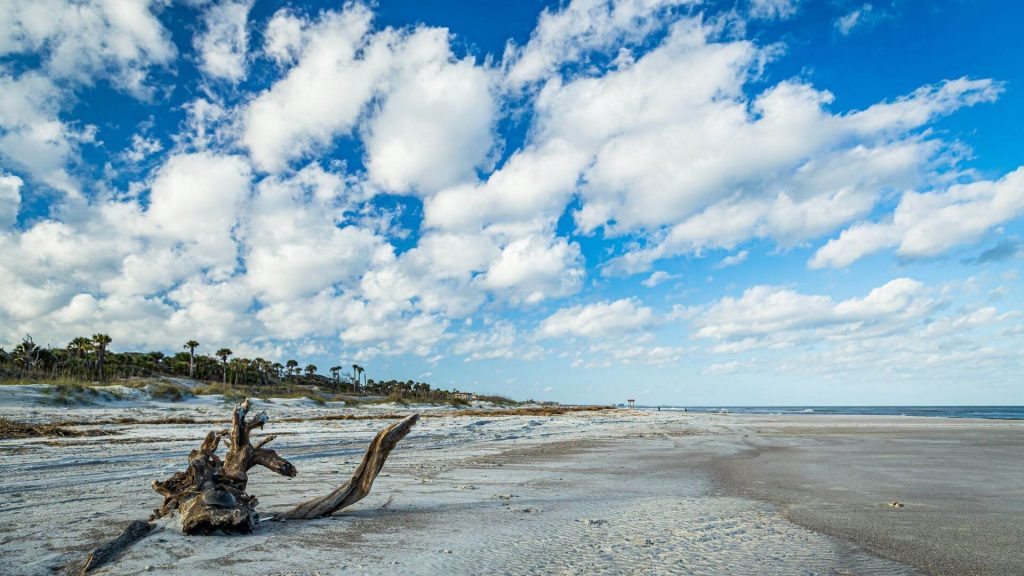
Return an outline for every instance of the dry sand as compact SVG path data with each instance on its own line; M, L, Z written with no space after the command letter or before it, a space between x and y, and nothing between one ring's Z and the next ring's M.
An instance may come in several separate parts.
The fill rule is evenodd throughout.
M541 417L458 417L424 419L391 455L370 496L339 516L313 521L262 524L254 536L185 537L170 520L101 573L222 574L891 574L995 574L1024 573L1018 546L1022 480L1019 467L1024 434L1021 424L920 419L908 424L853 417L759 417L616 411ZM148 483L182 468L188 452L198 444L209 425L105 425L115 436L0 440L0 574L44 574L160 504ZM274 418L337 411L284 400L259 406L271 414L268 431L279 435L274 447L300 469L294 480L255 470L249 484L265 515L329 489L346 479L381 420L274 422ZM225 414L224 406L214 402L152 406L49 409L0 402L0 416L32 420ZM926 456L952 453L946 440L928 441L933 429L971 455L966 459L951 458L944 469ZM972 557L997 556L998 562L958 572ZM884 507L892 498L908 503L902 510ZM976 483L977 469L987 470L985 485ZM943 482L944 490L932 500L934 487ZM899 541L889 549L878 542Z

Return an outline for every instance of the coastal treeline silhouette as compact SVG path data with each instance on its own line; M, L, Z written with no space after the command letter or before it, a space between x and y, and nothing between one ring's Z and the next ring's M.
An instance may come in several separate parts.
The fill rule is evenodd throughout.
M93 383L151 377L174 377L187 378L211 384L205 388L212 393L233 389L257 389L269 393L275 390L293 390L297 387L315 387L321 390L354 395L388 396L397 399L468 400L475 396L455 390L434 389L429 383L408 380L375 380L367 377L366 368L357 364L351 365L350 370L342 366L332 366L326 375L318 373L316 365L308 364L303 368L296 359L288 359L283 364L258 357L249 358L237 356L229 348L219 348L211 355L202 354L202 344L195 340L185 342L181 350L170 355L160 351L140 352L112 352L108 348L112 341L110 336L100 333L88 337L75 337L63 348L38 346L28 334L9 352L0 346L0 380L22 382Z

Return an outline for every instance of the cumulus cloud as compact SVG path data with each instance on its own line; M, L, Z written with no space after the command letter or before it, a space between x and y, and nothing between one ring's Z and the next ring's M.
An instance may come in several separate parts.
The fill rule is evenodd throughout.
M622 343L602 342L597 342L590 345L574 362L573 367L594 368L609 368L617 366L634 366L638 365L656 367L663 367L675 365L685 358L689 351L683 347L640 343L623 345Z
M68 0L9 0L0 4L0 55L30 53L41 54L43 68L49 77L67 79L89 85L99 78L108 78L118 87L140 97L148 96L150 89L146 84L148 67L167 65L177 54L168 32L155 16L164 3L147 0L129 0L118 2L75 2Z
M6 339L16 332L38 332L61 343L70 337L102 328L123 341L163 347L186 331L203 336L229 334L233 325L237 339L247 337L244 312L249 306L243 289L241 305L231 308L221 300L207 306L201 296L203 289L231 283L237 264L236 245L231 235L237 221L237 213L249 187L249 165L239 157L204 154L175 155L158 171L149 190L147 208L134 201L103 201L80 207L75 218L65 222L49 219L39 221L20 234L0 237L0 269L12 279L1 289L11 300L0 309ZM241 312L226 325L210 324L212 318L220 318L232 308ZM206 305L205 312L193 307Z
M246 54L248 47L248 32L247 27L248 15L254 0L227 0L222 2L215 2L207 8L203 18L205 30L195 37L194 43L200 57L200 69L208 76L235 82L242 80L246 74Z
M407 38L395 54L397 71L387 79L386 95L383 103L366 127L367 169L371 180L388 191L402 193L412 190L428 193L463 182L475 181L475 168L483 164L494 144L492 130L498 106L492 87L492 73L484 68L476 66L472 58L455 60L451 52L447 29L420 28Z
M532 360L542 357L545 353L544 349L535 343L510 322L501 320L486 323L481 332L469 332L462 335L452 348L454 353L463 357L465 362L502 358L508 359Z
M296 301L314 295L347 279L353 281L361 276L361 271L371 268L378 251L390 251L382 239L369 229L345 223L342 213L346 183L340 176L327 172L315 164L306 167L293 178L269 178L261 181L252 199L243 236L248 283L257 291L263 301L272 303Z
M78 93L102 79L139 99L149 99L154 91L149 79L152 68L168 66L177 54L168 32L156 17L164 3L139 0L119 2L71 2L67 0L14 0L0 4L0 58L22 57L24 61L18 66L0 64L0 161L33 180L77 198L81 193L81 185L67 167L79 161L79 145L96 141L96 127L62 120L59 116Z
M292 160L329 146L333 139L351 134L365 114L368 118L362 129L370 182L388 192L406 193L412 190L427 193L476 178L474 169L484 164L494 144L493 127L499 105L493 89L493 72L468 57L457 59L452 53L447 29L423 27L408 32L372 29L372 11L360 4L349 4L340 12L324 12L315 20L306 20L282 10L271 18L266 30L264 52L281 66L290 66L285 76L251 102L244 113L243 141L259 168L271 172L280 171ZM376 97L379 105L367 108Z
M283 65L292 64L297 58L305 40L304 30L306 23L287 9L283 8L277 11L268 22L264 31L264 41L263 52L278 64Z
M581 74L566 80L555 77L544 83L535 101L534 147L557 140L580 156L581 205L574 215L580 233L641 234L655 239L604 268L606 274L630 274L647 270L658 259L713 247L729 249L750 238L767 238L785 248L818 237L869 213L887 189L929 185L933 167L949 158L946 144L919 132L928 123L959 108L997 99L1002 85L990 80L956 80L922 88L906 96L840 115L827 111L833 94L795 80L783 81L749 97L747 87L774 56L773 47L762 48L746 40L719 40L719 31L699 18L679 18L657 46L633 61L595 74Z
M67 170L67 165L77 158L80 144L94 141L95 129L88 126L82 127L62 121L58 116L66 94L49 78L36 72L26 72L17 77L4 74L0 71L0 93L4 94L0 101L0 160L9 167L22 171L35 180L74 197L80 196L80 184Z
M553 140L538 148L528 147L518 151L498 170L492 173L485 183L448 188L425 201L425 222L428 226L452 230L476 230L493 226L494 231L543 228L552 225L571 197L579 177L579 172L586 160L585 155L563 141Z
M520 48L510 42L506 49L505 58L508 82L516 86L542 79L552 74L560 65L578 62L594 51L611 49L624 42L638 42L654 31L665 26L663 17L671 8L695 3L694 0L574 0L562 9L554 11L546 9L541 15L528 43Z
M322 13L317 21L303 22L301 48L296 48L298 62L288 70L285 76L255 98L244 110L242 141L259 169L272 172L282 170L290 160L301 156L319 147L326 147L336 135L349 134L391 62L390 34L368 37L373 13L361 4L350 4L341 12L330 11Z
M543 237L531 235L508 244L487 271L477 279L479 285L504 296L515 303L534 304L548 298L568 296L580 290L584 274L579 246L559 237L551 241Z
M706 366L704 374L747 373L810 377L820 380L882 381L888 386L909 379L931 383L974 381L1003 377L1021 363L1013 355L1020 344L1020 314L1015 311L1004 312L989 304L970 303L955 309L936 295L948 296L948 289L929 288L909 279L898 279L872 290L866 297L836 301L826 296L805 294L776 287L764 287L748 290L741 299L722 299L703 309L715 314L713 321L696 314L697 327L710 329L706 336L712 344L710 352L727 356Z
M843 267L869 254L888 248L896 248L897 254L909 258L934 257L962 245L975 243L994 227L1024 215L1024 166L998 180L956 184L942 190L922 193L906 192L889 219L883 222L870 222L857 224L843 231L838 238L831 240L817 251L808 264L813 268Z
M20 209L21 195L21 188L24 182L16 176L7 174L0 172L0 232L13 226L16 220Z
M840 34L845 36L851 34L856 28L865 26L876 19L876 13L872 4L866 3L859 7L854 9L840 17L836 19L834 24L836 29Z
M996 99L1002 87L990 80L958 80L920 89L909 96L837 116L825 109L833 95L804 84L786 81L765 90L748 103L743 89L767 54L748 42L709 42L710 30L694 20L677 23L664 43L627 68L565 84L550 81L538 97L539 133L544 137L557 137L595 155L583 174L582 206L574 216L582 233L602 227L610 234L665 232L661 240L608 265L609 274L642 272L658 259L711 247L730 248L749 238L770 238L784 247L815 238L870 212L884 190L928 183L925 173L942 151L942 144L914 132L921 126L960 107Z
M447 188L424 200L424 225L429 229L424 238L431 238L436 234L456 234L474 239L477 248L467 253L478 254L485 248L493 254L473 282L474 286L485 289L506 302L534 304L546 299L570 295L581 289L586 273L579 245L555 234L556 223L576 184L583 156L563 142L553 141L539 149L529 146L516 152L484 181Z
M614 301L605 301L593 304L573 306L561 309L544 320L540 325L539 332L542 336L551 338L576 336L590 338L597 338L620 335L649 327L657 322L654 311L631 297Z
M724 258L716 265L717 270L738 265L746 261L749 254L747 250L742 250L742 251Z
M792 16L797 12L800 0L750 0L749 13L751 17L763 19L778 19L783 20Z
M642 283L645 287L652 288L669 280L675 279L680 277L680 275L667 273L667 272L659 270L654 272L646 279Z
M703 309L696 310L691 320L695 337L715 341L717 351L739 351L757 348L773 348L791 346L811 339L848 337L890 328L897 323L920 319L939 305L921 282L907 278L898 278L874 289L862 298L852 298L836 302L828 295L804 294L784 287L760 285L749 288L739 298L725 297Z

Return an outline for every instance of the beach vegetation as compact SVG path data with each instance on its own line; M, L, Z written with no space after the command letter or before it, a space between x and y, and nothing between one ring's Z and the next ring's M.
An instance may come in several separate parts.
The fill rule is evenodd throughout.
M113 338L103 333L97 333L90 337L83 336L72 338L64 347L40 346L28 334L8 352L0 347L0 384L48 384L53 389L48 392L51 402L63 404L88 404L122 397L124 391L106 385L111 383L142 390L154 398L180 402L194 395L219 394L232 401L245 397L307 398L315 402L343 401L349 406L367 402L378 402L448 404L461 407L480 401L506 406L518 404L511 399L437 388L424 381L369 378L367 368L353 363L351 373L338 364L322 375L315 364L307 363L303 369L297 359L287 359L284 364L258 357L250 358L238 356L228 347L219 348L211 355L200 353L201 345L197 340L188 340L178 352L170 354L160 351L112 351Z

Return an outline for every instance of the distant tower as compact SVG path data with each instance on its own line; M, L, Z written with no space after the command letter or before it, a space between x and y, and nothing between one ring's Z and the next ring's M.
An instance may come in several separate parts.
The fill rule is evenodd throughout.
M635 399L629 399L627 401L630 409L636 408L635 407Z

